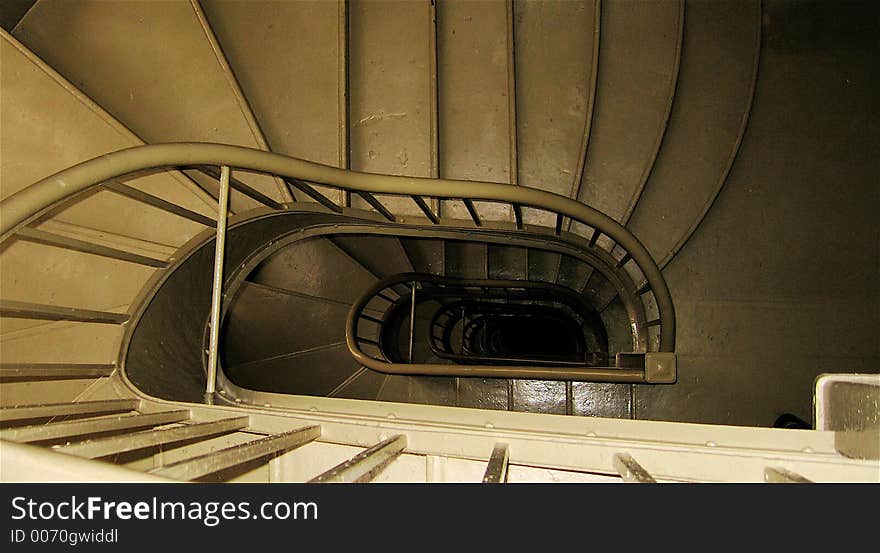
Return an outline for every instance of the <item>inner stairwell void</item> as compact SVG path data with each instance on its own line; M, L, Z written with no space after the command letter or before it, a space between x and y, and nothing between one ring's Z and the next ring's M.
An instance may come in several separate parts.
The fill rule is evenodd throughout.
M815 380L825 373L876 373L880 362L880 297L875 285L880 269L878 127L866 114L877 92L875 9L822 3L590 0L240 2L236 1L110 2L37 0L9 6L0 35L0 248L0 432L5 478L26 478L36 468L57 479L248 481L859 481L880 479L871 444L854 455L814 413ZM783 415L814 431L771 428Z

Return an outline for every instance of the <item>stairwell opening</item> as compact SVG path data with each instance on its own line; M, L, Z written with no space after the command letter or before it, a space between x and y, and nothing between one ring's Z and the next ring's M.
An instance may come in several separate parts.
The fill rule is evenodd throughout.
M533 397L537 388L543 396L553 394L561 405L571 401L570 383L546 381L544 387L532 387L508 394L514 383L507 379L390 375L364 368L352 357L345 341L345 322L356 299L380 279L410 274L457 279L489 279L503 276L514 282L539 282L558 294L517 291L491 294L486 290L444 286L441 292L417 281L413 304L407 281L369 302L360 332L391 363L478 364L521 364L560 366L607 365L617 352L632 350L631 322L624 309L607 309L608 297L594 296L558 283L563 258L581 274L593 268L550 250L460 239L331 233L292 242L259 260L251 260L252 270L240 276L240 283L229 304L221 336L221 357L224 373L236 386L262 392L443 405L510 408L514 400L520 405L543 405ZM520 263L512 265L508 262L518 255ZM504 258L504 266L494 260Z
M465 345L481 354L481 362L491 363L499 352L516 356L526 365L529 353L544 365L601 364L620 352L643 351L649 338L644 309L634 298L636 286L626 271L614 270L616 260L591 257L592 253L552 236L521 233L514 239L506 231L449 226L428 231L423 227L394 225L323 212L305 210L256 214L233 222L229 229L220 355L222 376L228 401L266 403L261 394L290 397L327 397L573 414L599 394L628 394L628 384L381 374L357 364L345 342L345 321L352 305L369 285L389 276L414 272L430 276L532 282L580 297L582 306L573 310L571 302L524 297L531 322L523 322L521 312L515 324L493 318L469 317L468 342L451 341L452 349ZM204 387L210 298L206 294L213 254L213 236L208 232L195 238L167 274L147 287L127 335L120 362L131 383L152 396L183 401L201 401ZM417 309L413 345L409 345L410 312L403 308L397 324L396 345L388 354L403 360L426 360L454 364L469 362L437 356L425 334L437 309ZM371 304L364 313L379 317L380 310ZM463 325L458 323L453 334L460 336ZM576 340L574 326L581 329Z

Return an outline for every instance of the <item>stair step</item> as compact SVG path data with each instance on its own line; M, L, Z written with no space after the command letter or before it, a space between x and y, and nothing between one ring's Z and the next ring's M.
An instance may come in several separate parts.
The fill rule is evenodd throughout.
M629 228L642 242L662 268L691 235L708 210L724 183L740 144L750 112L757 72L761 33L761 1L726 0L709 3L688 0L680 74L675 99L662 147L644 191L629 222Z
M530 248L528 251L528 280L533 281L539 281L551 283L556 283L558 277L561 258L559 253L552 252Z
M259 265L249 277L254 282L305 294L353 303L365 289L375 283L376 277L350 257L331 241L322 237L317 237L298 241L274 254Z
M619 296L614 298L611 302L600 314L600 316L608 333L609 351L612 355L617 352L638 351L645 346L633 343L633 336L629 328L630 323L630 319L622 300Z
M142 140L76 88L12 36L0 29L0 49L4 62L2 81L5 128L0 145L4 153L3 166L15 160L15 170L5 170L0 197L5 197L49 175L105 153L143 144ZM101 191L56 214L56 219L84 227L174 246L184 243L202 229L201 225L174 217L163 218L162 225L156 225L156 209L106 191ZM212 200L179 172L162 172L131 179L129 185L204 215L217 211ZM106 217L105 213L114 213L114 217Z
M627 384L599 383L585 382L573 382L571 386L571 414L578 416L587 416L624 419L631 418L633 394L631 386Z
M349 2L349 93L351 169L372 173L427 177L437 176L437 96L435 66L434 2L396 2L395 1ZM410 197L376 196L393 214L421 216L422 212ZM364 200L355 196L352 200L352 207L369 208Z
M0 254L0 264L3 268L2 294L4 298L13 298L17 301L32 304L38 309L40 305L55 306L60 305L74 308L118 313L126 311L130 303L155 272L155 268L52 246L15 238ZM30 319L5 319L2 325L3 335L32 326L32 332L47 331L56 334L62 331L62 325L49 326L45 321L66 319L54 314ZM74 362L82 357L72 350L55 351L62 340L60 334L51 349L39 346L21 359L38 361L52 361L41 354L50 353L62 362ZM4 348L3 360L12 359L6 355L10 352ZM98 357L90 356L87 362L98 361ZM25 316L9 313L3 317ZM41 352L40 358L33 355L35 351ZM42 339L55 340L47 336ZM95 285L100 279L101 285Z
M297 352L306 349L344 341L344 327L349 308L345 305L292 295L269 288L257 286L244 282L226 316L223 338L224 347L222 352L224 365L232 367L241 364Z
M178 216L201 224L210 227L216 227L217 221L211 217L206 216L154 195L142 191L138 189L118 181L106 183L104 187L123 196L130 198L134 200Z
M489 244L487 253L488 257L487 266L489 279L498 279L525 280L528 274L528 250L523 247L506 246L494 244Z
M149 471L153 475L179 480L190 481L256 460L304 445L321 436L321 430L319 426L309 426L280 434L272 435L259 439L180 461Z
M570 409L566 381L512 380L512 398L510 410L515 411L567 414Z
M341 342L328 345L299 351L267 359L262 359L224 368L226 375L238 385L250 389L278 393L317 396L326 396L356 371L360 366L353 358L345 343Z
M605 276L598 271L593 271L583 292L586 298L597 311L601 312L617 295L617 289Z
M402 238L401 243L416 272L420 272L438 275L444 275L444 241L440 239Z
M74 6L68 3L39 2L16 27L15 35L59 72L78 84L83 91L147 142L200 141L236 144L258 148L265 146L260 129L250 118L250 111L209 30L204 27L199 5L185 2L167 4L143 3L90 3ZM286 187L265 176L247 175L240 178L261 192L276 198L284 198ZM232 206L237 211L256 204L238 194L233 196ZM80 32L67 32L76 27ZM136 57L141 63L131 64Z
M201 5L269 145L273 151L323 164L346 168L348 163L345 66L346 62L345 44L347 25L344 2L229 2L217 0L202 0ZM341 205L343 201L342 191L318 186L317 190ZM306 200L303 194L297 194L299 200Z
M11 365L51 364L56 365L84 364L89 365L113 365L118 357L119 342L125 329L124 325L117 325L7 318L3 317L0 321L3 331L2 340L0 346L2 361ZM90 348L84 348L82 343L90 343ZM80 384L88 385L83 379ZM73 399L65 396L64 401ZM56 400L44 400L51 403Z
M557 283L577 291L583 290L587 282L593 271L592 267L581 261L572 257L563 255L560 262L558 279Z
M426 377L411 378L408 391L407 402L432 405L451 406L456 406L456 378L446 377ZM430 363L441 363L442 361L435 357L431 357L426 361Z
M660 150L676 91L685 12L683 0L674 0L666 2L603 2L601 8L601 28L596 89L596 103L578 199L620 221L627 221L643 189Z
M456 405L460 407L466 407L484 409L507 410L511 403L511 393L512 381L505 379L471 378L457 378Z
M512 2L439 2L437 8L438 110L439 132L439 175L444 178L511 183L516 183L516 140L513 29L513 15ZM506 205L475 202L478 211L485 220L512 220L512 209ZM459 201L445 200L443 204L443 216L466 220L470 217L464 205Z
M486 279L488 272L487 246L485 243L456 241L448 240L445 245L445 275L449 277L476 279Z
M345 235L333 235L330 240L358 263L378 278L382 278L398 273L413 272L414 269L399 239L394 237L373 235L369 236Z
M410 386L414 378L408 375L386 375L382 385L375 398L377 401L400 402L409 402L410 394ZM404 348L404 355L406 355L406 351Z
M0 52L4 67L2 74L4 130L0 147L4 154L2 197L6 197L52 173L105 153L142 144L140 140L39 59L5 31L0 31ZM37 303L59 303L78 302L110 308L127 305L152 273L141 266L94 259L74 252L18 240L8 246L0 255L4 269L4 297L16 297ZM101 190L58 213L53 220L41 224L41 229L57 235L59 227L83 232L65 233L59 240L82 245L86 235L101 235L101 244L133 242L130 237L174 250L204 228L199 224L167 214L109 191ZM178 173L156 173L131 180L129 186L160 195L197 213L210 213L210 208L192 191L196 188ZM95 286L93 280L81 278L85 274L111 274L109 285ZM30 320L4 324L4 333L34 325ZM54 271L50 280L46 278L47 267L65 267L64 271ZM128 256L127 252L113 255ZM8 165L14 159L15 167Z
M363 399L376 400L387 375L368 369L362 367L328 394L329 397L335 397L353 399Z
M519 184L571 197L577 190L583 165L583 153L588 142L595 92L596 56L600 41L598 0L514 2L516 106L516 153ZM555 215L526 208L524 212L524 223L551 226L555 225Z

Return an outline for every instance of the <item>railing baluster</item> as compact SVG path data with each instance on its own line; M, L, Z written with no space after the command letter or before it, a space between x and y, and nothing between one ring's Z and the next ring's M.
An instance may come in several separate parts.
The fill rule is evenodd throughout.
M4 216L0 224L0 236L4 241L22 227L34 221L42 214L90 188L106 185L107 181L157 167L178 167L188 170L198 170L209 175L217 173L213 166L226 157L249 156L248 169L260 173L279 174L291 178L308 178L319 183L345 190L355 187L360 195L393 221L393 215L372 197L372 193L400 195L423 194L427 196L462 199L478 227L481 222L474 206L475 201L515 203L556 214L558 220L578 223L594 229L590 244L596 246L599 236L604 235L630 253L652 288L664 327L658 348L664 351L673 351L675 346L675 314L671 296L662 273L648 250L623 226L598 212L571 199L562 200L539 190L487 182L420 181L418 190L414 190L412 178L397 176L380 176L348 171L347 164L342 163L343 170L312 165L302 165L302 161L275 154L238 146L194 143L141 146L108 153L48 177L2 201ZM266 205L281 209L281 204L237 180L231 180L230 186ZM127 168L108 175L106 168L114 167Z
M179 480L192 480L246 463L251 461L296 448L311 442L321 436L321 430L319 426L309 426L281 434L273 435L173 463L150 471L151 474Z
M616 265L616 268L619 269L626 265L632 258L630 254L630 253L627 252L618 262Z
M361 335L360 321L367 305L394 286L404 287L411 295L414 282L424 290L426 285L437 290L441 294L447 294L451 288L461 288L452 295L471 295L486 299L505 298L510 301L529 297L530 289L535 298L550 299L568 289L549 283L496 280L470 280L415 273L402 273L385 278L363 293L350 312L346 322L346 335L350 351L362 365L384 374L419 374L443 376L477 376L491 378L514 378L639 383L648 382L644 354L640 354L639 361L607 367L597 366L598 362L531 359L520 357L503 358L479 355L470 350L454 353L448 350L446 327L451 332L452 309L461 315L454 319L461 322L461 343L466 349L480 313L471 313L458 302L446 303L430 321L429 334L431 349L439 357L456 359L462 355L481 358L485 361L491 361L494 365L469 364L465 367L454 364L439 366L429 364L423 365L409 359L404 345L398 359L389 365L381 362L382 347L389 344L380 344ZM570 291L570 297L576 303L584 300L577 294ZM399 309L404 298L402 293L394 302ZM392 298L386 297L384 301L392 304ZM373 345L366 354L365 345ZM456 323L455 328L457 339L459 327ZM383 309L388 310L393 306L384 305ZM496 361L504 361L506 366L502 366ZM546 366L530 368L542 364ZM373 351L374 346L380 353Z
M248 185L236 179L230 177L227 184L237 191L266 206L276 210L285 209L282 204L260 192ZM216 179L222 180L222 169L219 174L213 167L198 167L198 170Z
M493 484L506 483L508 470L509 456L509 447L505 444L496 444L490 458L481 483Z
M358 192L356 193L369 204L378 212L389 221L394 222L396 221L396 217L373 195L367 192Z
M164 268L168 266L168 261L148 257L76 239L58 235L29 227L24 227L15 234L20 238L32 242L104 257L157 268Z
M40 304L10 300L0 300L0 315L12 318L26 318L44 320L80 322L102 324L123 324L129 320L129 314L98 311L71 307Z
M401 454L407 445L406 435L398 435L377 444L316 477L309 483L362 483L371 481L389 464Z
M95 416L110 413L135 410L139 408L141 401L133 399L125 399L123 400L103 400L79 402L29 405L25 405L0 409L0 422L45 418L74 415Z
M249 417L245 416L157 430L151 430L116 436L87 440L61 445L53 448L57 451L85 458L96 458L180 442L198 439L205 439L215 436L232 432L246 428L249 424Z
M342 213L342 207L337 204L330 199L319 192L309 184L302 180L291 178L283 178L283 180L289 188L295 188L313 199L317 202L323 205L335 213Z
M214 270L212 288L212 303L211 308L209 354L205 399L206 403L213 403L217 377L220 322L220 312L222 296L223 276L223 266L225 251L225 243L227 227L227 217L231 170L229 166L222 166L220 176L220 191L218 211L218 219L216 232Z
M770 483L813 483L813 481L806 478L795 472L779 467L766 467L764 473L764 481Z
M615 469L626 483L656 483L655 479L629 454L615 454L613 460Z
M522 209L519 204L512 204L513 211L515 220L515 223L517 230L523 230L523 220Z
M110 376L115 369L115 365L109 364L48 363L0 363L0 379L30 379L39 380L96 378Z
M68 439L73 437L115 431L123 431L181 422L190 418L190 411L186 410L173 411L113 417L78 420L11 428L0 430L0 439L26 443L39 441L58 440Z
M434 224L439 224L440 220L427 204L421 196L415 195L411 195L411 197L417 205L431 222Z
M411 288L411 301L410 318L409 341L408 358L410 363L413 363L413 349L415 322L416 291L417 282L413 281Z
M207 226L215 226L216 221L212 218L190 210L120 182L116 181L111 181L104 184L105 188L123 196L156 208Z
M554 231L556 236L560 236L562 231L563 223L564 216L562 214L558 213L556 215L555 231Z
M467 199L463 199L464 204L472 219L474 223L477 227L481 227L482 223L477 212L474 204L472 200Z

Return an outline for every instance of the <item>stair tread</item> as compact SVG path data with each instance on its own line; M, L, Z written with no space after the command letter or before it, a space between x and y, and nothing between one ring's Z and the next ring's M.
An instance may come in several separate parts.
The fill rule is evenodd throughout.
M271 149L276 152L333 166L345 167L347 156L345 138L345 85L338 82L340 73L344 70L345 52L340 51L340 45L344 44L344 29L341 37L339 21L344 15L343 5L335 2L230 2L214 0L202 0L201 5L247 99ZM341 192L318 186L318 190L332 198L338 205L342 203ZM283 21L283 24L266 24L267 21Z
M376 277L352 259L326 238L319 237L299 241L269 257L258 266L249 278L255 282L306 294L353 303L364 289L375 282Z
M446 178L516 183L515 120L515 94L513 78L512 15L508 2L438 2L437 7L438 35L437 39L439 119L440 176ZM510 206L475 201L480 216L487 220L513 220ZM443 215L461 219L470 218L461 201L443 201Z
M201 141L235 144L261 148L258 131L250 127L230 81L200 23L196 10L188 3L157 4L152 2L116 3L97 2L80 4L39 2L16 27L16 36L67 78L78 83L85 93L148 142ZM272 178L247 174L242 180L269 196L278 197L279 190ZM236 194L233 208L252 207L255 203ZM137 64L129 63L133 56L141 61ZM68 32L71 28L81 29L77 33ZM151 29L149 33L142 32L145 26Z
M659 150L675 94L684 17L684 0L665 2L606 2L602 4L601 29L595 110L578 199L620 221L626 221L643 188Z
M232 367L239 364L333 343L344 342L344 325L349 310L348 306L287 294L270 288L249 286L245 283L237 295L227 314L222 337L224 347L222 352L224 365Z
M755 83L761 32L761 13L759 0L703 3L688 1L679 82L662 149L628 226L641 240L661 267L674 255L699 223L723 185L737 151L748 120Z
M139 139L62 77L47 67L13 37L3 32L0 42L4 66L2 75L4 131L2 139L3 159L8 162L15 159L15 171L3 171L2 198L7 196L53 173L108 152L144 144ZM185 242L202 229L201 225L173 216L164 216L162 225L152 224L158 210L105 191L101 191L69 208L55 218L79 226L176 246ZM160 173L136 178L129 184L150 193L165 198L196 212L210 214L210 208L194 194L192 185L181 175ZM108 218L95 216L107 212L114 213L116 217Z
M351 169L373 173L428 177L437 175L437 156L436 87L434 37L434 2L354 2L349 4L349 92ZM422 216L422 212L411 198L375 195L393 214ZM370 209L363 199L353 196L352 206Z
M324 347L269 359L264 359L226 368L225 373L239 385L249 389L300 395L323 396L327 395L360 367L351 355L345 343L336 343Z
M516 131L517 179L520 184L567 196L576 193L576 186L579 182L583 151L587 143L595 93L594 80L596 70L594 58L600 35L598 23L597 0L584 0L561 2L551 1L514 2L515 29ZM555 225L554 215L525 208L523 216L525 224Z
M413 272L414 269L399 239L395 237L381 236L335 235L330 239L358 263L380 279L398 273Z

